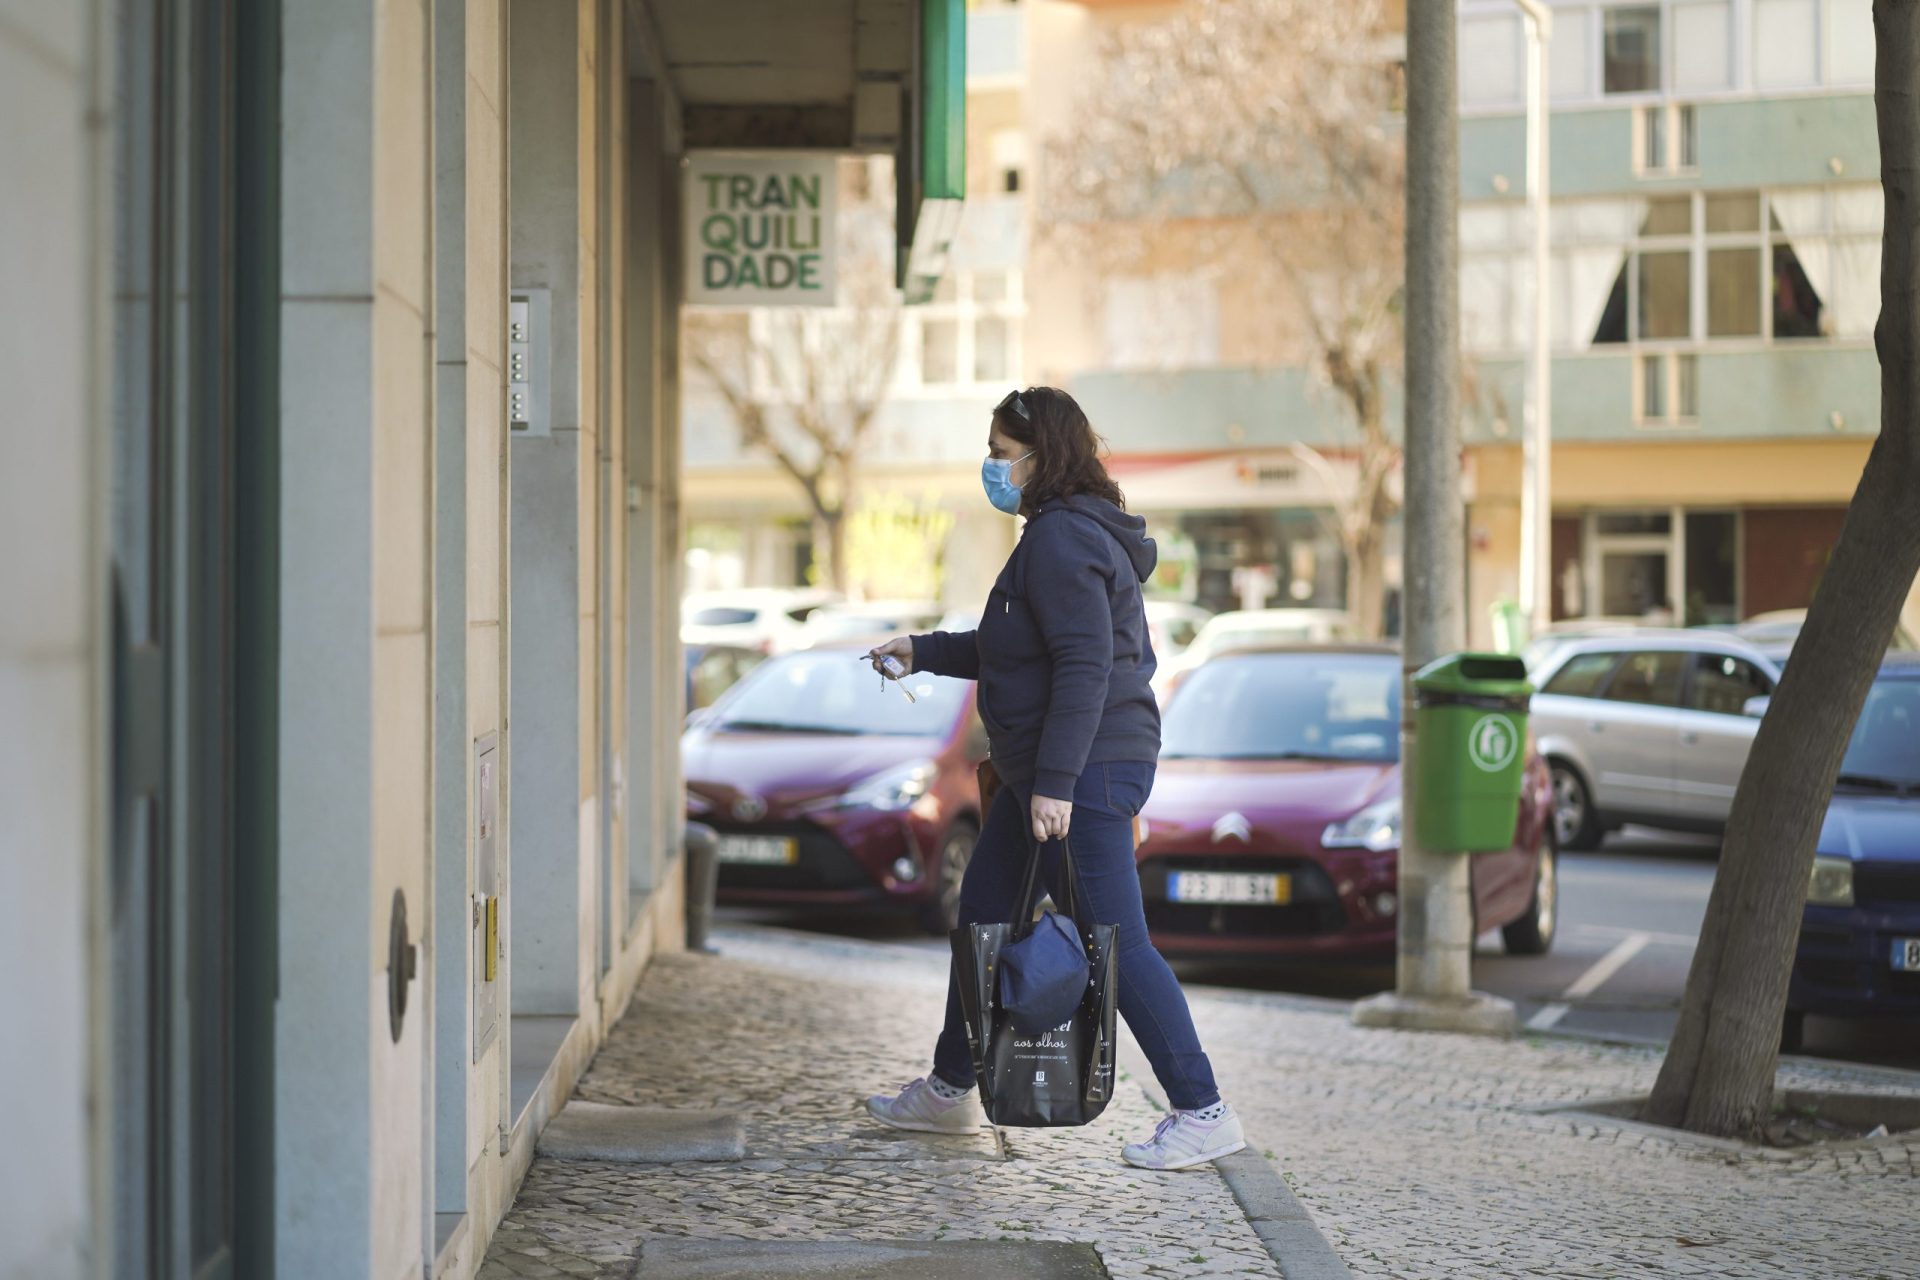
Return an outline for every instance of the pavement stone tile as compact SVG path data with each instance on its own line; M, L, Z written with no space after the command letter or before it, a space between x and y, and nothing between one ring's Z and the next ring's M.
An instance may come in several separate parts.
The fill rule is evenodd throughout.
M924 1074L942 1011L944 967L931 980L879 981L826 946L775 969L728 957L657 956L631 1006L581 1080L575 1097L613 1105L734 1111L745 1124L748 1158L740 1162L637 1165L537 1158L480 1271L485 1280L541 1275L617 1275L648 1239L898 1241L1053 1241L1092 1244L1115 1280L1153 1276L1277 1277L1280 1273L1215 1170L1145 1178L1119 1161L1119 1145L1151 1129L1159 1115L1138 1087L1122 1088L1099 1121L1080 1130L924 1135L887 1130L866 1118L862 1098Z
M537 1160L480 1273L487 1280L544 1274L623 1276L643 1238L1091 1241L1114 1278L1279 1275L1216 1172L1150 1177L1117 1161L1119 1143L1150 1128L1157 1116L1139 1087L1122 1088L1106 1114L1083 1130L1013 1130L956 1139L893 1134L867 1125L858 1100L922 1074L939 1023L947 964L936 950L734 928L720 934L723 958L661 955L577 1092L588 1100L646 1106L735 1108L745 1120L750 1159L736 1164L641 1167ZM1353 1274L1403 1279L1725 1277L1731 1280L1920 1276L1920 1134L1897 1135L1863 1148L1787 1152L1721 1148L1545 1110L1646 1092L1659 1068L1658 1051L1548 1037L1500 1040L1356 1028L1341 1011L1257 994L1189 988L1189 1000L1226 1095ZM1911 1087L1874 1069L1794 1062L1781 1071L1783 1086L1894 1093Z

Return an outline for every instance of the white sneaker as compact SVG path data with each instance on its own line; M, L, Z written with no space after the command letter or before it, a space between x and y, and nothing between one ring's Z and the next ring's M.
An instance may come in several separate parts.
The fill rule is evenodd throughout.
M1122 1155L1126 1162L1138 1167L1155 1170L1179 1170L1207 1163L1242 1150L1246 1145L1241 1122L1228 1107L1223 1117L1213 1122L1201 1121L1194 1112L1176 1111L1164 1117L1149 1140L1124 1146Z
M974 1132L987 1122L974 1091L952 1100L941 1098L924 1079L915 1079L894 1096L877 1095L867 1098L867 1110L876 1119L894 1128L935 1133L962 1134Z

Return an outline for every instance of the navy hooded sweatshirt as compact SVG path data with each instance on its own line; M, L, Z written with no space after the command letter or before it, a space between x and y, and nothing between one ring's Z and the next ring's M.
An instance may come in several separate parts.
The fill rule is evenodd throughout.
M978 708L989 735L996 768L1006 783L1031 783L1034 793L1068 801L1086 764L1156 761L1161 743L1158 707L1149 685L1156 666L1145 619L1141 586L1156 565L1157 550L1142 519L1099 497L1077 495L1044 503L1030 514L1023 534L995 583L977 631L912 636L915 670L978 681Z

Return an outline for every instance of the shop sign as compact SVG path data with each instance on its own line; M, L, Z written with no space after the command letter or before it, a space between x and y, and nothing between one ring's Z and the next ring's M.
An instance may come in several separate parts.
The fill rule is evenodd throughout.
M836 159L832 154L711 152L691 155L685 177L686 301L695 304L738 307L831 306L835 299L835 205Z

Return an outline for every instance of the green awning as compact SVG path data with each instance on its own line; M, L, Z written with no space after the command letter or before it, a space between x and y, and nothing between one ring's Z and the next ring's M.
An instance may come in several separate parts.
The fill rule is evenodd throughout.
M958 230L966 189L966 0L919 0L919 76L912 104L916 127L908 130L908 163L902 166L897 217L899 236L898 281L909 304L927 302L947 265L949 249Z

